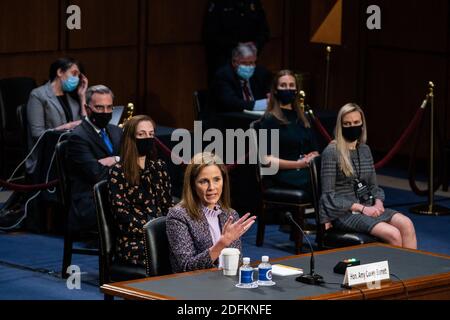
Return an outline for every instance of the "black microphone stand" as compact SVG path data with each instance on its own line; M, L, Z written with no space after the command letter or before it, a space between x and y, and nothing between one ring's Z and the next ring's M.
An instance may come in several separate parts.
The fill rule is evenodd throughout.
M313 248L308 238L301 227L299 226L295 220L294 220L291 212L287 212L286 217L294 223L302 233L304 237L307 241L309 245L311 254L310 263L310 270L309 274L304 274L296 278L296 281L307 284L314 285L319 285L325 282L321 275L315 273L314 252Z

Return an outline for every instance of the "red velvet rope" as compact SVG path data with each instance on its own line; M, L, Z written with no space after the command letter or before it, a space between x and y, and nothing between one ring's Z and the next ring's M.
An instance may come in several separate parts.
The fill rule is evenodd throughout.
M393 158L393 156L397 153L408 137L412 134L413 130L415 130L420 122L424 113L425 108L419 108L410 124L401 137L394 146L388 154L381 160L375 164L375 169L378 169L382 167Z
M408 137L412 134L413 130L417 127L421 120L424 113L425 108L419 108L411 122L400 138L384 158L375 164L375 169L379 169L385 165L390 161L403 145ZM59 182L57 179L45 184L23 185L10 183L0 179L0 186L14 191L24 192L47 189L56 186ZM326 130L317 117L313 117L315 123L318 129L326 140L329 142L332 140L331 137ZM172 153L170 149L162 143L159 139L155 137L156 144L166 156L171 157ZM229 171L233 170L240 165L236 163L227 165L226 166ZM184 165L186 164L181 158L177 157L180 162ZM248 159L248 152L244 157Z
M9 190L20 192L26 192L31 191L42 190L50 188L55 186L59 184L59 180L54 180L50 182L45 184L25 185L15 184L2 180L0 180L0 186L8 189Z
M375 169L379 169L388 163L395 155L400 149L403 145L407 139L417 127L421 120L424 112L425 108L419 108L416 113L413 119L409 125L400 138L393 147L388 153L385 157L375 164ZM328 142L332 141L330 136L318 118L319 117L313 117L315 123L319 131Z
M317 128L322 135L327 141L329 144L332 140L332 139L330 135L329 135L327 131L321 123L319 119L319 118L314 116L313 119L317 127Z
M169 148L165 145L156 137L155 138L156 144L167 157L172 157L172 152L170 148ZM175 159L176 157L178 161L181 162L182 165L186 165L186 164L182 159L175 155L174 154Z

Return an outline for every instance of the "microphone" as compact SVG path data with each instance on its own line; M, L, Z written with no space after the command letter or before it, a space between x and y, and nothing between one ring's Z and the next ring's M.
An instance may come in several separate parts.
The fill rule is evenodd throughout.
M315 264L314 263L314 251L312 246L307 236L297 222L294 220L291 212L286 212L285 216L288 220L292 221L295 225L302 233L304 237L307 241L309 245L311 254L310 263L310 270L309 274L304 274L296 278L296 281L307 284L314 285L319 285L323 283L324 283L323 277L322 276L315 273L314 268Z

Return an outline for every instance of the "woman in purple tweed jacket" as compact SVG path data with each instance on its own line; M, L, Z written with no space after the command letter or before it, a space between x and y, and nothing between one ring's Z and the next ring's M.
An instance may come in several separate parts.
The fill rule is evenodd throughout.
M241 251L241 243L240 238L252 225L255 221L255 216L250 217L250 213L246 214L240 219L236 211L230 208L229 178L226 168L218 157L210 153L201 153L194 156L185 170L182 198L181 202L170 209L167 218L166 227L170 248L170 254L173 272L182 272L208 268L217 267L219 256L223 248L237 248Z

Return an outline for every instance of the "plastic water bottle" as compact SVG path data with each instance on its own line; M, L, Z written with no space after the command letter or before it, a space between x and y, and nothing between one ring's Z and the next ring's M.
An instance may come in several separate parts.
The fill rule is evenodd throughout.
M257 283L253 281L253 275L254 269L250 265L250 258L246 257L244 258L243 259L243 265L240 267L239 272L239 283L235 285L237 286L235 287L244 288L254 288L259 287Z
M263 261L259 264L258 269L258 285L265 286L271 286L276 284L272 280L272 266L269 262L269 257L267 256L262 256L261 261Z

